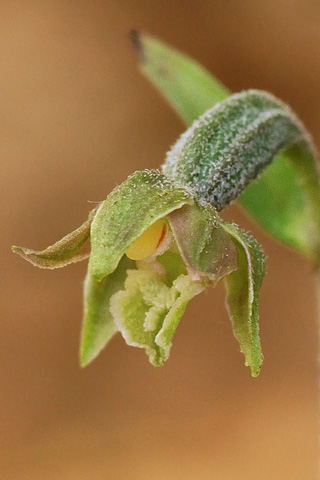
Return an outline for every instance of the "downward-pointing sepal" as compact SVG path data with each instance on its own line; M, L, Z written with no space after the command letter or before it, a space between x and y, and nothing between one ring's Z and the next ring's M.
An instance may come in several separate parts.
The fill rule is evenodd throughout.
M123 288L127 274L127 270L134 267L134 263L124 256L115 271L110 276L106 277L100 282L96 281L88 272L85 280L84 291L84 315L81 338L80 353L80 363L83 367L87 365L96 357L118 330L114 322L113 317L110 311L110 299L117 291Z
M261 284L265 273L265 257L262 249L260 245L252 236L238 228L237 225L221 222L221 226L227 231L232 238L237 249L238 255L239 268L225 278L225 282L227 293L227 305L231 321L233 325L234 333L239 342L241 350L245 356L246 363L251 369L252 376L256 377L259 373L262 363L263 358L260 345L258 320L259 316L258 307L258 301Z

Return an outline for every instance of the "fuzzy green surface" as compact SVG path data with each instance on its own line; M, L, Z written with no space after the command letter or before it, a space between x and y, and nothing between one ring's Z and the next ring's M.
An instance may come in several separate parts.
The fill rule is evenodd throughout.
M238 256L239 268L226 277L225 281L227 293L227 305L231 321L233 325L234 333L239 342L241 350L244 354L246 363L251 369L252 376L256 377L259 373L262 363L263 357L261 351L259 335L259 312L258 303L259 293L265 270L265 258L261 247L257 241L250 235L244 232L235 225L222 222L223 227L232 237L238 252Z
M97 211L91 227L91 253L89 263L89 273L98 281L113 272L127 249L147 228L157 220L165 216L169 213L187 203L192 204L194 199L186 189L176 187L174 183L155 170L145 170L136 172L120 185L113 190Z
M114 335L117 331L110 309L110 300L112 296L123 287L127 274L127 270L134 267L134 263L124 256L120 262L116 270L110 275L106 277L100 282L96 281L88 272L86 278L84 288L84 316L81 336L80 357L80 362L81 366L85 366L91 362L100 352Z
M74 231L68 234L52 245L43 250L37 250L16 246L11 247L13 251L21 256L27 261L40 268L51 269L60 268L72 263L77 262L89 257L90 251L90 228L94 212L91 212L88 219L79 227Z
M230 237L220 225L218 216L214 208L209 205L202 207L196 203L193 205L186 205L168 215L168 220L181 255L187 265L189 274L195 279L206 278L208 281L216 283L222 278L238 268L237 253L236 249Z
M233 95L210 109L196 121L192 125L187 131L183 133L169 153L163 166L163 173L179 184L187 187L194 192L198 201L208 202L220 211L232 201L238 197L251 182L257 178L280 151L304 139L304 132L296 118L283 104L270 95L263 92L252 90Z

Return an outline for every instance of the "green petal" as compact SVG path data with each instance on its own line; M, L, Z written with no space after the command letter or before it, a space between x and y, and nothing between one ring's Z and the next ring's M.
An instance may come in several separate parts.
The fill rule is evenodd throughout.
M117 331L110 309L110 300L111 296L123 287L126 276L126 270L133 267L133 262L124 256L116 270L109 276L98 282L88 273L85 281L84 292L84 309L85 311L81 338L80 357L81 366L85 366L91 362L100 352L105 346Z
M152 224L158 219L187 203L192 204L193 200L189 192L183 188L177 188L174 183L155 170L143 170L135 173L113 191L102 204L98 210L91 227L91 252L89 264L90 274L98 281L114 271L121 258L131 244Z
M39 251L17 246L11 246L12 250L34 265L40 268L53 269L63 267L71 263L78 262L89 257L90 251L90 228L94 212L92 211L87 221L74 231L68 234L51 246Z
M137 50L139 55L139 65L142 72L157 88L164 96L187 124L191 123L215 103L225 99L228 95L228 91L225 88L218 80L213 78L201 65L153 37L145 34L139 34L135 32L132 37L133 43Z
M245 356L246 363L251 369L252 376L256 377L259 373L263 358L261 351L259 336L258 313L258 301L259 293L265 270L265 258L260 244L250 235L242 231L235 225L221 222L222 226L231 236L236 246L238 253L239 269L233 272L225 278L227 293L227 305L231 321L233 325L234 333L240 344L240 347Z
M151 270L128 270L128 276L125 283L125 290L116 293L111 299L111 310L117 327L121 332L127 344L133 346L145 349L151 363L155 366L162 366L169 355L172 337L189 300L202 291L205 287L199 282L193 282L188 275L180 275L173 283L170 288L157 273Z
M216 282L238 268L237 253L235 246L230 237L220 225L218 222L219 219L214 208L209 205L205 207L195 204L191 206L186 205L168 215L168 220L177 244L183 259L188 267L188 272L195 280L204 277L211 281Z
M315 262L319 263L320 213L319 175L313 152L301 145L286 152L282 152L273 164L264 171L260 178L247 187L240 197L239 200L247 211L257 222L277 239L305 254ZM222 100L226 99L230 93L215 77L210 75L199 65L191 59L161 42L149 36L143 35L139 37L140 67L142 71L146 76L170 102L173 107L185 121L189 125L207 110ZM181 85L188 85L184 89Z

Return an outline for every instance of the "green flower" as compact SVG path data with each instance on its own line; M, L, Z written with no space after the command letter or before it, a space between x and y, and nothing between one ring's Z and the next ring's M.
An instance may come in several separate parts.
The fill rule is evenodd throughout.
M253 375L257 375L261 364L261 356L257 322L258 318L257 307L258 293L264 270L264 258L261 248L253 238L236 227L221 220L214 207L209 204L200 205L189 190L178 186L157 170L136 172L112 192L77 230L42 252L14 246L13 250L35 265L44 268L56 268L81 260L89 255L89 241L91 241L91 250L84 291L85 310L81 343L81 365L86 365L96 356L116 332L120 331L127 344L145 349L151 364L161 366L169 356L172 337L188 303L192 298L224 278L227 290L227 303L234 329Z
M239 196L264 170L278 153L293 146L299 146L308 152L312 152L308 137L299 121L283 103L266 93L253 90L233 95L206 112L183 134L168 154L161 173L156 170L137 171L110 193L106 200L95 209L84 224L55 244L42 251L13 247L14 251L35 265L44 268L57 268L90 256L84 291L84 315L79 362L84 366L94 359L116 332L120 332L128 345L144 348L152 365L162 366L169 355L173 335L189 301L204 290L224 279L227 295L227 306L235 335L253 376L257 376L262 362L258 328L258 296L264 273L264 253L256 240L233 224L225 223L217 213ZM319 230L318 217L319 195L318 182L308 183L310 220L308 224L311 233ZM319 241L312 240L308 253L311 258L318 259ZM309 171L314 172L314 160L309 154Z
M156 366L163 365L169 354L173 335L188 303L192 298L223 279L226 287L227 307L235 335L253 376L257 376L262 362L258 328L258 296L264 273L265 259L261 247L252 236L220 218L218 213L231 202L238 198L248 213L272 236L302 253L318 268L320 264L320 181L314 146L305 128L288 106L268 93L252 90L229 96L229 92L194 61L149 36L134 34L133 39L139 54L142 71L166 97L190 127L179 139L168 154L161 173L156 170L137 171L113 191L91 214L87 221L76 230L43 251L14 246L13 251L40 268L57 268L90 257L84 290L84 315L79 362L84 366L91 362L117 332L121 333L127 344L145 349L151 363ZM276 162L265 171L276 157Z

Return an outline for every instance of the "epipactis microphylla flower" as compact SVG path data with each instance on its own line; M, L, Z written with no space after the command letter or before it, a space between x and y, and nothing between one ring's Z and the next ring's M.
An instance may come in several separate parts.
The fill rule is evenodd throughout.
M90 257L84 290L84 314L80 358L83 366L93 360L115 333L120 332L128 345L143 348L154 366L161 366L168 359L174 333L188 303L194 297L223 279L226 287L227 306L234 332L253 376L257 376L262 362L258 325L258 296L264 273L265 259L260 245L253 237L236 226L221 219L218 212L238 197L247 186L259 176L279 151L306 140L304 130L288 108L269 94L253 90L234 95L216 105L197 120L181 137L168 154L161 172L157 170L137 171L110 193L106 199L89 215L89 219L79 228L42 252L14 246L13 250L35 265L44 268L56 268Z

